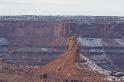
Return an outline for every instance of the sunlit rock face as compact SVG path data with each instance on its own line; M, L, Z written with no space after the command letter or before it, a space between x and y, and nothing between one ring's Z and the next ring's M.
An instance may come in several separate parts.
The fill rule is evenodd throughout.
M123 40L124 34L124 22L123 17L102 17L82 16L84 17L78 16L75 17L71 16L70 17L64 16L35 16L16 16L12 17L8 16L4 17L5 16L1 17L0 18L0 49L0 57L4 57L6 62L11 63L13 63L21 65L42 65L47 63L51 61L56 58L58 53L63 53L61 52L65 49L63 47L66 42L66 38L72 35L77 37L77 40L82 47L80 48L80 52L83 53L93 60L97 62L96 63L104 68L111 70L122 71L124 72L124 54L124 38Z

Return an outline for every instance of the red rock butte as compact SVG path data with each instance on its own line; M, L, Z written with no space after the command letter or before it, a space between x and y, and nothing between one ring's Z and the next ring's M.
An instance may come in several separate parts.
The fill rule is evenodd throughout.
M76 37L72 36L72 37L67 38L67 42L65 46L65 52L62 54L56 59L50 63L46 65L45 65L36 71L41 75L41 79L45 79L44 80L43 82L61 82L60 80L62 80L62 82L110 82L106 79L106 76L105 75L98 72L97 71L89 70L90 69L87 64L86 65L87 60L83 59L80 58L79 50L79 48L80 50L79 45L76 40ZM57 80L59 81L54 81Z

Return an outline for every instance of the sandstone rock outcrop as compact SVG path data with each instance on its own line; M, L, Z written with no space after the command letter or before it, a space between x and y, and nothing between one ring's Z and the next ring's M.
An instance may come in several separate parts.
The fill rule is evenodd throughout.
M45 65L39 69L35 69L33 70L34 72L39 74L39 75L43 76L44 74L47 75L47 80L46 78L43 82L47 81L51 82L51 78L53 81L57 79L58 80L78 80L78 81L80 80L88 82L98 82L96 81L101 82L109 82L105 79L105 75L92 70L90 70L90 69L86 63L87 62L83 62L83 63L79 61L80 62L75 62L75 61L80 59L79 50L79 45L77 44L76 37L72 37L74 36L67 38L67 42L65 46L65 52L62 54L56 59L50 63L46 65ZM57 81L60 82L62 81Z
M77 42L76 37L72 36L67 38L67 42L65 46L65 50L66 52L70 52L75 54L74 60L80 59L79 58L79 50L80 48L78 43Z

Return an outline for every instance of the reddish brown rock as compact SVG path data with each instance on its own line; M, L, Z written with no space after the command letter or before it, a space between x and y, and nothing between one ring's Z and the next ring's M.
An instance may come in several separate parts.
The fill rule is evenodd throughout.
M79 46L76 41L76 38L74 37L70 37L67 39L67 43L65 47L66 51L59 57L55 60L39 69L33 71L36 73L36 72L40 74L45 74L49 77L53 79L66 79L81 80L89 82L91 81L95 82L99 81L97 82L107 82L109 81L105 80L105 75L97 72L97 71L88 70L90 69L88 68L87 64L79 62L77 62L73 61L77 58L77 55L79 58L79 52L76 51L79 50ZM80 68L78 67L79 65L80 67Z

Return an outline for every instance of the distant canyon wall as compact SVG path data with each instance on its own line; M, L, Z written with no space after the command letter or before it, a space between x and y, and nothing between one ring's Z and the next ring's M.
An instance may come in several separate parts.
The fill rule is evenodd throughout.
M0 38L6 38L6 40L8 40L10 46L38 46L36 45L43 46L50 46L63 45L65 41L65 38L71 35L82 36L80 37L89 38L123 38L124 36L124 29L123 25L119 24L83 24L83 23L81 24L66 22L47 22L27 21L28 22L20 21L0 21Z
M0 23L0 38L5 38L8 42L9 46L52 46L59 45L63 44L64 38L66 37L67 33L67 25L63 23L46 23L28 22L3 22L5 23Z

